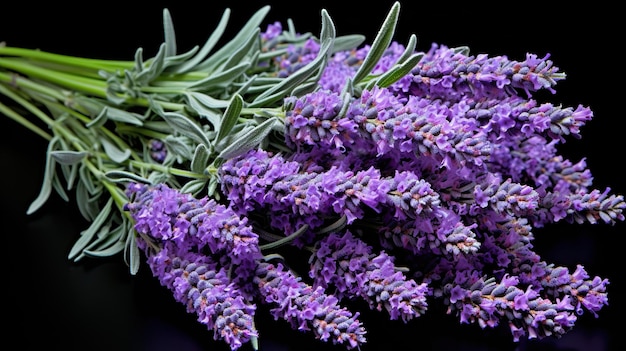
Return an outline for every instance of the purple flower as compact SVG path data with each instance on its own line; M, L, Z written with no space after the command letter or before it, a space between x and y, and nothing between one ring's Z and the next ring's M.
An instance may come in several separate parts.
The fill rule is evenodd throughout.
M332 288L336 290L339 297L359 297L365 300L371 308L379 310L385 309L389 313L392 320L401 318L405 322L423 314L427 308L426 296L429 290L426 284L419 284L395 269L392 257L383 252L374 257L372 253L372 247L353 235L349 230L342 234L333 233L318 242L319 247L310 259L311 265L309 274L314 280L316 286L320 286L326 289Z
M260 256L260 250L258 246L258 236L247 223L247 218L241 217L231 209L209 198L196 199L190 194L182 193L163 184L159 184L154 186L144 185L140 187L132 186L128 190L131 200L126 206L134 221L135 230L139 233L150 237L158 242L172 240L181 246L196 246L200 249L207 246L213 253L225 252L234 264L238 264L246 260L257 260Z
M287 44L286 53L273 57L274 64L276 67L274 74L280 78L286 78L315 59L319 52L320 47L318 41L314 38L307 38L303 45ZM277 28L270 28L274 30Z
M479 99L484 97L491 98L504 98L508 96L517 95L516 89L522 90L530 97L531 93L544 88L554 93L554 87L558 81L566 78L553 64L548 55L542 58L529 53L524 61L511 61L505 56L490 57L484 54L473 56L468 56L467 51L451 48L433 43L430 49L411 72L403 80L392 87L400 94L433 98L442 98L453 102L461 100L464 96L473 96ZM407 85L407 79L412 79L411 83Z
M539 194L532 187L512 182L510 178L501 182L496 178L489 176L484 182L476 186L474 190L475 194L481 199L488 197L488 203L490 207L498 213L508 212L514 215L523 216L530 214L538 208L539 204ZM484 207L484 202L482 202L480 207Z
M606 305L608 305L608 301L606 289L609 283L607 279L596 277L589 279L590 277L582 265L577 265L576 270L572 273L565 267L556 267L537 258L532 266L524 265L519 268L520 274L520 278L524 283L543 288L546 295L554 298L565 299L576 302L575 305L576 311L579 315L583 313L582 307L597 317L600 309Z
M313 288L294 275L281 264L275 265L263 262L258 265L254 282L259 288L259 293L264 302L273 305L271 311L276 319L281 318L289 322L295 330L312 331L315 337L323 341L331 341L335 344L344 344L350 349L357 347L365 342L365 331L358 319L358 313L353 313L338 304L338 299L331 295L327 295L322 287Z
M357 126L349 123L343 122L336 118L342 107L342 101L338 93L333 92L326 90L320 90L306 95L300 99L290 98L294 104L293 108L286 113L285 120L285 139L288 146L297 147L301 144L312 146L319 144L333 145L336 149L343 149L343 139L350 136L340 137L337 135L349 133Z
M261 33L261 39L265 41L269 41L274 39L280 35L281 33L282 35L282 29L283 31L282 25L279 21L275 21L267 26L267 28L265 32Z
M163 163L165 160L167 156L168 152L164 142L160 140L156 139L151 139L148 144L150 157L155 161L159 163Z
M507 320L514 341L518 341L524 336L531 338L541 338L552 335L560 336L572 329L577 318L573 311L574 309L568 298L554 302L539 295L538 291L529 286L525 289L518 287L519 281L516 277L505 275L499 283L493 278L468 279L463 282L448 284L444 291L450 304L449 312L458 314L462 323L468 323L477 322L482 328L498 326L502 320Z
M370 90L363 91L360 97L350 102L345 116L338 116L342 101L337 93L326 91L317 91L295 100L293 109L287 112L285 137L287 144L298 150L316 148L320 148L334 154L352 152L367 154L375 153L377 158L385 156L392 158L410 155L436 157L439 161L470 162L480 165L489 156L491 147L487 141L485 132L477 128L471 129L468 124L458 123L451 116L452 111L438 101L415 97L401 99L395 96L391 90L374 87Z
M146 249L148 263L155 277L159 279L162 285L170 289L173 293L174 299L186 306L187 313L196 313L198 322L205 325L212 331L216 340L224 340L234 351L259 335L253 324L253 317L257 307L243 297L237 286L230 282L226 267L220 267L208 257L197 253L182 250L172 242L166 242L158 253Z
M221 167L220 172L224 191L228 196L233 208L252 210L266 210L272 213L289 215L293 218L298 218L313 229L320 226L326 217L336 215L345 215L350 223L363 217L366 207L375 211L380 211L380 206L387 202L388 181L382 179L378 170L372 167L357 172L341 170L334 166L319 173L302 171L296 162L286 160L280 155L273 156L257 151L252 151L238 158L229 160ZM278 225L280 218L275 216L274 227L290 234L298 228L293 228L293 221L281 222L287 224L287 227ZM263 170L251 175L246 170L253 169ZM248 167L251 163L264 165L258 167ZM265 180L265 175L270 171L269 180ZM274 165L271 169L265 166L269 164ZM290 170L288 174L281 170Z

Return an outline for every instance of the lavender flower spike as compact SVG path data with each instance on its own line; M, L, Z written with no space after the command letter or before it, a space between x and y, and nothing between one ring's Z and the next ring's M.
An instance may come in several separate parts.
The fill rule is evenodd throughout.
M293 328L302 331L311 330L317 338L323 341L331 340L335 344L345 344L350 349L357 347L365 342L365 330L358 318L358 312L354 314L345 308L339 306L337 297L326 294L321 286L315 288L303 282L280 263L276 265L267 262L263 262L258 265L254 282L259 288L259 292L264 301L275 306L271 311L276 319L281 318L290 322Z
M425 313L427 309L426 295L429 290L425 283L419 284L395 269L393 258L382 252L375 257L372 253L372 247L353 235L349 230L342 235L335 233L331 234L321 240L316 251L310 258L311 266L309 274L316 284L327 289L330 285L336 290L339 297L345 296L349 297L356 296L363 298L371 308L384 309L388 311L392 320L401 319L406 322Z
M555 266L544 261L539 261L538 256L534 255L531 259L537 260L534 264L525 263L519 264L520 280L523 284L541 287L545 296L564 299L569 298L575 304L576 312L581 316L584 312L583 308L598 318L598 313L604 306L608 305L607 287L609 283L608 279L603 279L598 276L591 278L582 265L577 265L576 269L572 274L568 268L560 266Z
M503 319L508 322L514 341L519 341L521 337L540 338L551 336L559 337L572 329L577 319L571 299L567 296L561 300L552 301L543 297L529 285L525 290L518 287L519 281L518 277L505 275L499 283L493 278L480 278L469 286L470 281L459 284L448 284L446 289L450 305L449 312L456 310L462 323L478 322L481 328L494 327Z
M182 193L161 183L153 186L133 184L128 187L128 193L132 200L126 205L135 223L135 229L138 233L147 235L157 241L173 240L180 246L190 247L195 246L199 249L207 247L214 253L225 252L232 262L238 264L247 260L254 260L261 257L258 241L258 237L247 223L247 219L236 214L233 210L218 203L213 199L204 198L196 200L191 194Z
M529 98L533 92L544 89L554 93L554 86L561 80L565 78L565 74L560 72L549 59L550 55L539 58L533 54L528 54L525 61L513 61L504 56L489 57L487 54L469 55L464 50L460 50L433 43L430 49L414 69L392 87L406 95L419 96L433 98L444 98L450 101L458 101L464 96L473 96L477 98L490 97L504 98L511 95L517 95L515 89L524 90Z
M158 278L161 284L171 290L176 301L185 305L188 313L195 313L198 317L198 322L206 325L208 329L213 331L215 340L224 340L234 351L258 336L253 324L253 318L256 306L245 299L235 284L231 283L225 267L220 267L208 257L194 252L185 252L171 242L165 242L161 250L157 253L146 250L148 257L148 263L154 276Z
M261 150L252 150L240 157L226 161L220 169L223 190L227 195L233 208L251 210L265 208L275 213L284 212L304 217L305 222L313 228L319 226L317 219L334 214L346 215L349 223L363 217L364 205L378 212L380 205L386 201L387 182L381 179L379 170L372 167L357 171L341 171L336 166L318 173L312 171L304 172L297 162L286 160L279 154L272 155ZM288 231L287 228L279 228Z

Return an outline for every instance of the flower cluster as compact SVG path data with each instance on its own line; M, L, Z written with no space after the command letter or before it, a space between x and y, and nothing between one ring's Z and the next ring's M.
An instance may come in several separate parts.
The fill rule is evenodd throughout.
M339 306L338 300L335 296L327 294L323 288L312 286L303 282L281 264L275 265L267 263L258 265L253 282L259 286L259 293L265 301L277 305L272 311L275 318L282 318L288 321L295 330L312 330L316 337L324 341L331 340L336 343L346 343L348 348L354 348L365 342L365 330L360 322L356 319L359 315Z
M537 91L553 92L565 77L547 56L528 55L519 62L505 56L471 55L466 47L455 48L434 44L424 53L390 39L400 6L395 3L372 45L363 45L358 35L338 39L327 13L323 12L320 36L283 29L279 21L260 29L267 7L260 9L233 40L212 54L220 30L199 50L177 55L171 31L155 57L144 62L140 50L133 61L60 60L56 55L0 45L0 94L22 106L18 109L3 108L5 114L50 141L44 186L28 212L36 211L54 190L66 198L62 180L75 189L80 212L91 224L71 249L70 259L113 255L123 251L134 274L143 258L162 285L219 339L235 350L249 342L254 349L263 332L253 324L258 304L267 304L273 317L318 339L357 349L366 342L366 326L348 306L355 299L393 319L406 323L425 314L433 304L440 303L462 323L476 323L482 328L508 326L514 342L527 338L559 337L573 328L580 314L597 315L608 303L608 279L590 275L581 264L573 269L546 262L533 248L534 230L557 222L611 225L624 220L625 197L594 187L585 159L573 162L559 154L557 146L571 138L581 138L581 129L594 115L585 106L567 107L536 100ZM15 111L29 110L51 128L45 131ZM307 259L304 272L292 267L285 251ZM174 28L165 10L166 29Z
M555 146L569 136L580 138L580 127L593 116L587 107L563 107L532 100L532 93L545 88L553 93L555 84L564 77L548 58L529 55L520 63L504 57L468 56L465 51L434 45L408 74L387 88L373 86L346 100L342 83L355 73L366 49L336 54L330 62L315 92L286 99L285 144L292 149L288 154L255 150L226 162L219 171L226 198L242 213L271 213L269 226L289 234L305 223L311 232L299 246L316 243L310 274L319 285L333 290L339 296L364 298L373 306L385 306L393 318L408 319L425 311L425 296L443 297L451 313L458 313L462 322L478 322L483 328L507 321L516 342L524 335L532 338L563 334L572 328L583 307L595 315L606 302L607 279L589 278L582 265L571 275L565 267L553 268L532 251L532 228L559 221L612 223L623 219L624 197L591 188L591 177L583 160L575 164L557 154ZM368 283L385 262L393 267L385 253L372 260L370 243L394 252L401 249L416 255L441 257L433 269L425 270L414 256L405 261L422 280L411 285L420 292L394 292L396 272L387 269L384 287L368 290ZM344 239L314 231L334 216L346 216L348 225L354 228L378 226L378 239L372 240L364 230L360 240L347 231ZM401 46L395 42L382 56L392 62L402 54ZM397 296L403 296L418 304L399 313ZM370 268L358 274L360 265ZM383 64L378 74L391 66Z
M214 338L223 340L235 350L259 335L254 326L253 317L257 307L246 299L240 290L232 283L227 271L226 267L220 266L208 256L191 251L183 251L171 241L162 244L161 250L157 253L146 251L148 264L153 274L162 285L170 289L175 300L186 306L186 312L197 314L197 320L213 332Z
M263 261L258 244L258 237L244 218L240 218L233 210L205 197L200 199L160 184L152 186L133 183L129 185L127 192L131 201L124 206L133 219L135 229L139 235L138 244L146 256L154 276L159 279L160 283L171 290L175 299L185 305L189 313L196 313L199 321L214 332L214 337L225 341L235 350L259 335L254 327L253 318L257 302L272 304L274 317L288 320L295 329L304 331L311 330L316 337L324 341L331 340L335 343L346 343L348 348L353 348L365 342L365 330L357 318L359 314L340 306L338 298L327 294L323 288L315 288L302 281L280 264L274 265Z
M315 284L327 288L331 287L339 297L346 296L350 298L361 297L373 308L380 310L384 309L388 311L392 320L400 318L405 322L426 312L427 308L427 303L426 299L428 290L427 284L423 283L419 284L406 276L394 266L393 258L383 251L377 255L372 254L372 247L353 235L349 230L342 234L334 233L319 241L315 254L311 258L311 266L309 274L314 280Z

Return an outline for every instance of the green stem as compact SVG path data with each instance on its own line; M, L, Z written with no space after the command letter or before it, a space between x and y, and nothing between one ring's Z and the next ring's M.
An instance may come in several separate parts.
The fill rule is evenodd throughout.
M151 170L157 171L163 173L170 174L183 177L197 179L207 179L210 177L204 174L171 167L153 163L147 163L142 161L130 160L129 162L129 166L134 167Z
M145 136L150 138L162 140L170 134L165 133L154 130L146 129L150 127L145 124L141 127L120 124L116 127L116 131L121 134L128 134Z
M56 84L68 89L87 93L98 97L105 98L107 97L106 90L107 86L106 82L99 80L74 75L51 70L29 64L22 61L18 61L13 59L0 58L0 67L2 67L19 72L28 76L44 80L51 83Z
M60 92L56 89L36 83L26 78L15 73L8 73L0 71L0 81L4 82L8 85L17 88L21 88L25 90L28 90L49 96L57 100L64 101L65 95Z
M132 220L132 216L127 212L129 211L124 211L124 206L129 200L124 196L119 187L116 186L112 183L103 179L101 182L104 186L109 192L120 212L126 214L127 217Z
M0 112L42 137L48 141L52 139L52 136L39 127L5 105L0 103ZM1 93L15 101L27 109L27 110L35 115L48 125L54 122L44 113L34 105L5 87L4 85L0 85L0 93Z
M52 139L52 136L44 131L40 128L20 115L15 112L4 104L0 103L0 113L1 113L12 119L23 126L32 131L38 135L49 141Z
M0 45L0 55L13 56L27 58L56 63L66 66L72 66L86 68L94 70L105 70L128 69L132 68L134 64L134 61L127 61L105 60L78 57L51 53L39 50L11 47L4 46Z
M55 72L55 71L18 62L8 62L0 57L0 67L5 66L10 66L17 70L21 68L25 70L20 73L44 80L50 83L58 84L62 88L78 91L102 98L108 98L106 91L107 86L106 82L93 79ZM11 74L0 71L0 80L14 86L27 88L53 97L63 102L66 96L57 90L34 82L24 77L17 74ZM185 109L185 104L154 100L152 101L165 110L174 111L179 111ZM150 101L145 98L127 98L126 104L143 107L150 107Z
M308 230L309 226L305 224L296 231L288 236L270 243L263 245L260 246L261 251L273 248L278 247L292 241L303 234L304 233Z
M101 71L97 71L90 69L73 66L68 66L51 62L37 62L37 66L54 71L59 72L70 74L76 76L88 78L93 79L102 79L102 76L98 73Z

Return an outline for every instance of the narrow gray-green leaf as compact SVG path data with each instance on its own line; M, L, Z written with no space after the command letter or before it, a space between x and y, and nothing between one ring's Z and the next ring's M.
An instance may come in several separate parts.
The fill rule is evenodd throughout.
M107 120L107 116L106 113L99 113L98 115L85 125L89 128L100 127L106 124Z
M180 137L176 137L169 135L163 140L167 147L168 151L172 152L175 156L181 157L187 160L191 160L193 157L193 152L192 148L189 144L185 143L184 139Z
M95 232L91 232L83 231L80 237L76 240L71 249L70 254L68 254L68 259L76 261L80 260L83 248L87 246L95 236Z
M241 123L235 126L229 135L225 136L219 143L214 143L214 151L220 152L231 144L235 141L243 137L251 131L256 125L252 121L244 123Z
M344 215L336 221L327 226L323 227L322 228L315 231L316 235L326 234L327 233L332 232L336 232L344 228L347 222L347 217L348 216Z
M60 177L56 176L52 178L52 184L53 188L56 192L63 200L67 202L69 201L69 197L65 190L65 186L61 183Z
M412 69L416 66L424 55L424 53L417 53L413 55L400 65L396 65L383 74L377 79L375 81L377 86L385 88L388 87L403 77L410 73Z
M241 95L245 95L253 84L255 84L257 79L258 79L258 75L254 75L252 76L248 76L246 80L238 89L235 93L236 94Z
M244 61L235 66L228 69L224 71L220 71L209 75L209 76L194 83L189 85L186 89L193 90L204 90L210 87L217 85L226 83L231 82L238 78L247 71L250 67L251 63L247 61Z
M196 66L196 70L209 71L209 72L215 69L215 67L228 58L232 52L243 45L243 43L247 41L251 33L255 32L264 19L270 9L270 6L266 5L253 14L233 39L224 45L216 52L208 58Z
M174 73L184 73L192 69L205 58L218 42L225 30L229 17L230 13L230 9L227 8L223 13L219 23L216 28L211 34L203 46L193 59L191 59L186 62L175 68Z
M138 114L119 109L109 106L103 106L98 116L88 124L88 127L98 126L104 124L108 119L124 123L140 126L143 124L142 117ZM96 123L93 122L96 121Z
M125 161L130 157L131 153L130 149L125 149L124 151L120 150L116 145L112 143L105 137L100 137L99 140L102 145L107 156L112 160L117 163L121 163Z
M319 88L319 81L324 71L323 69L319 69L315 75L303 82L298 86L292 90L292 95L298 96L302 96L309 93L313 92L315 89Z
M49 198L52 191L52 182L54 177L55 165L56 163L54 159L51 154L54 149L56 144L58 141L58 137L54 136L50 141L48 145L43 178L42 183L39 194L33 202L32 202L27 210L27 214L31 214L35 212L45 204Z
M66 190L71 190L73 187L77 178L78 178L78 172L79 166L77 165L67 165L64 167L69 167L69 172L66 176Z
M339 36L335 39L333 47L330 53L334 53L343 51L347 51L358 47L365 41L366 37L364 35L356 34L354 35L349 35Z
M249 53L256 43L257 44L259 42L260 34L260 30L261 29L257 28L249 34L249 36L242 45L233 52L231 54L224 63L221 69L230 69L230 68L238 65Z
M154 171L149 174L147 179L149 180L149 184L170 183L172 180L174 176L168 173L164 172L162 172Z
M219 178L215 176L212 176L209 180L208 186L207 189L207 195L212 198L215 198L218 202L220 199L219 193L214 192L218 189L219 183Z
M320 34L320 41L322 45L326 44L330 44L330 46L334 46L334 41L336 37L336 31L335 26L333 22L326 9L322 9L321 13L322 21L322 26ZM330 52L333 49L329 47L328 51Z
M240 95L236 94L232 98L230 103L224 113L218 133L214 142L218 142L231 132L232 128L234 127L238 120L240 116L243 106L243 99Z
M465 56L469 56L470 52L470 48L467 46L460 46L452 49L452 51L456 54L461 54Z
M217 109L222 109L227 107L230 101L217 99L203 93L195 92L186 92L185 95L189 107L201 117L207 119L212 126L214 130L220 129L222 112Z
M415 53L415 51L417 43L417 37L415 34L411 34L410 39L409 37L409 42L406 44L404 52L399 56L396 62L396 64L401 64L403 63Z
M209 151L204 144L198 144L195 150L193 158L191 164L190 168L192 172L203 173L207 166L208 166L208 162L210 155Z
M181 187L179 191L182 193L187 193L191 194L195 196L204 188L208 180L204 179L195 179L186 183Z
M335 27L327 12L328 11L322 10L322 28L320 36L321 47L315 59L263 93L256 97L253 102L248 105L248 107L259 107L276 101L288 94L293 89L309 78L316 70L323 68L327 61L329 52L332 48L335 36Z
M86 257L85 251L92 247L97 246L101 242L106 239L107 235L110 231L111 223L112 222L109 218L109 222L99 228L95 236L93 236L91 240L86 247L85 247L72 259L77 262Z
M167 72L169 67L175 66L183 62L185 62L190 58L198 51L198 47L196 46L184 53L171 56L168 56L164 58L164 63L163 72Z
M211 109L221 109L225 108L230 104L230 100L224 100L215 98L209 95L202 93L190 91L191 92L184 92L191 107L202 116L202 114L200 111L206 112L210 111L213 116L217 116L219 118L220 114Z
M115 255L124 250L125 245L124 241L118 241L114 243L114 244L103 249L93 249L85 250L84 253L85 255L93 257L107 257Z
M97 206L97 202L88 195L90 195L85 182L81 179L78 183L76 189L76 203L80 212L84 219L90 222L96 217L99 210ZM102 192L96 194L95 199L99 198L99 197Z
M157 115L162 117L165 112L162 106L158 103L150 95L146 98L148 99L150 109Z
M100 191L101 191L101 186L96 185L96 184L93 179L93 176L89 169L85 164L81 164L80 168L79 169L79 173L81 182L83 182L88 192L93 195Z
M144 117L137 113L129 112L128 110L112 107L107 107L107 117L112 120L124 123L127 123L142 126Z
M268 95L263 93L263 96L257 96L254 101L249 104L248 107L255 108L263 106L269 106L285 98L286 96L291 94L285 91L281 90ZM299 85L294 85L295 88Z
M141 258L140 251L137 245L135 236L131 232L127 237L124 254L125 260L129 267L131 275L136 275L138 271L140 266Z
M62 176L65 181L65 190L71 190L73 183L73 177L75 177L77 169L77 165L81 162L82 158L77 161L73 159L75 155L69 155L65 152L69 152L72 154L80 151L71 150L71 146L68 145L63 139L59 139L59 147L51 153L59 153L63 155L56 155L61 156L61 160L54 158L60 164L60 168ZM57 171L56 178L60 178ZM58 179L59 186L60 184L60 179Z
M310 228L307 224L304 224L294 232L285 237L284 237L280 239L261 246L260 247L261 250L268 250L273 248L278 247L287 243L302 235L304 233Z
M135 52L134 61L134 70L138 72L140 72L144 67L143 52L143 48L139 47Z
M91 223L88 228L82 231L80 238L76 241L72 247L68 256L69 259L73 259L81 253L84 248L88 245L96 234L104 224L110 214L113 202L113 198L111 196L103 207L98 215Z
M172 56L176 55L177 49L176 41L176 37L173 23L172 18L168 9L167 8L163 10L164 39L166 45L165 50L165 56Z
M393 38L400 8L400 3L396 1L393 5L378 33L365 59L353 77L354 84L357 84L371 72L387 49Z
M105 235L91 243L83 252L85 255L95 257L106 257L114 255L122 251L125 245L125 236L127 233L126 223L123 222L113 229L108 231Z
M166 122L162 120L152 120L144 122L144 126L146 129L165 134L169 134L173 131L172 130L171 126Z
M105 175L110 181L117 182L129 182L127 181L138 182L147 184L150 182L145 178L140 176L134 173L122 170L110 170L105 173Z
M226 160L243 154L260 144L263 139L269 134L277 120L274 116L255 127L251 131L222 150L217 157Z
M109 85L106 89L106 95L107 101L115 105L120 105L126 102L126 97L122 95L118 95L118 91L114 89Z
M184 135L196 141L196 142L205 144L206 147L209 148L211 144L204 131L200 127L199 125L194 122L188 117L179 113L173 112L164 112L163 117L166 122L175 130Z
M166 47L166 43L162 43L155 57L148 61L148 67L140 72L134 78L139 82L143 84L148 84L162 72L164 66L164 62Z
M348 110L353 97L352 90L352 80L348 79L343 89L342 94L342 106L338 114L338 118L340 118L344 117Z
M59 150L58 150L50 151L51 156L59 163L65 165L70 165L78 163L82 161L88 153L84 151Z

